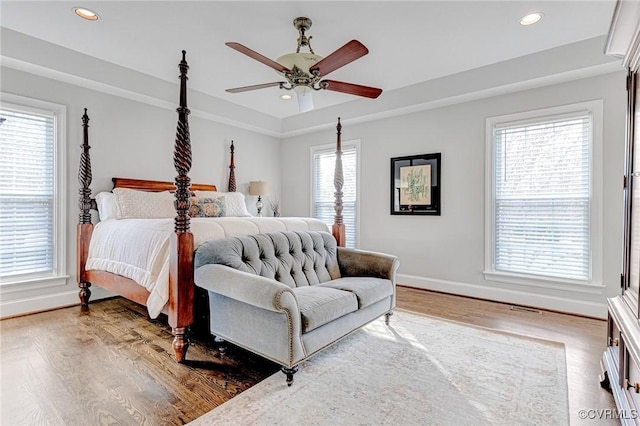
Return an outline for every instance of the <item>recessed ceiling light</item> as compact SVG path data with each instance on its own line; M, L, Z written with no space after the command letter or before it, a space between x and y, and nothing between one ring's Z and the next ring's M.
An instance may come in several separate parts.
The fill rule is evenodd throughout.
M93 11L86 8L80 7L74 7L73 9L75 14L84 19L94 21L98 20L99 18L98 14Z
M283 94L282 96L281 94L281 99L286 100L291 100L292 98L293 97L289 94Z
M543 15L541 12L534 12L536 13L532 13L525 16L520 19L520 23L521 25L526 26L531 25L536 23L542 19Z

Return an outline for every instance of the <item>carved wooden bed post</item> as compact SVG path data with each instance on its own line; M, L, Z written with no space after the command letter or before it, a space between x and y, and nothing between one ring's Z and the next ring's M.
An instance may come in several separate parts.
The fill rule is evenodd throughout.
M335 214L334 223L332 227L332 232L337 242L338 246L344 247L346 242L345 227L342 214L343 208L343 194L342 189L344 181L343 174L341 139L341 132L342 126L340 122L340 118L338 118L338 122L336 127L337 131L336 152L335 151L336 157L334 174L335 200Z
M168 320L173 332L174 338L172 345L178 362L183 362L189 345L188 334L188 328L193 322L194 285L193 280L193 254L194 248L193 235L190 231L190 218L188 214L190 206L190 180L188 176L192 163L192 157L188 117L190 111L187 106L187 74L189 67L186 61L186 51L182 50L182 59L179 65L180 73L180 105L178 109L178 119L174 151L174 167L178 174L175 179L175 206L177 214L175 218L175 231L171 239L171 259L169 280L170 302L168 313Z
M78 177L80 185L79 194L79 218L77 234L77 276L81 306L83 309L87 309L91 293L89 288L91 284L86 277L85 263L88 256L89 243L93 229L90 210L92 206L91 191L90 186L92 179L91 161L90 160L88 136L89 118L87 114L87 108L85 108L82 118L83 136L83 140Z
M233 139L231 142L230 149L230 153L231 155L229 169L230 169L229 173L228 188L228 192L236 192L236 184L235 175L234 168L235 170L234 159L234 148Z

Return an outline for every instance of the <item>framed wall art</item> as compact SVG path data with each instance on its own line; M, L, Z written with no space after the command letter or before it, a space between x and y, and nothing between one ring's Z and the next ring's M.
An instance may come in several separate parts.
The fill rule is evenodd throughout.
M395 215L441 215L440 197L441 193L441 153L410 156L391 158L391 191L390 214Z

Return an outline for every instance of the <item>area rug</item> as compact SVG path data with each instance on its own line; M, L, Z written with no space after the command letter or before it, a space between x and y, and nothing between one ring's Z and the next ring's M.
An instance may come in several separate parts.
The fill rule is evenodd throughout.
M215 425L474 425L568 425L569 419L565 348L563 344L495 331L401 311L394 315L389 326L379 319L301 364L292 387L286 387L284 374L277 373L192 422L192 426Z

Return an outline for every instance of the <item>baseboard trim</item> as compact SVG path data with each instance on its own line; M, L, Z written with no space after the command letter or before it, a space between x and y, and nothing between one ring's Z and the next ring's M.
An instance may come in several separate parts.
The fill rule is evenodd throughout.
M0 302L0 319L3 319L57 309L81 304L80 303L78 293L78 288L71 290L58 293L40 295L13 300ZM91 287L91 301L98 300L114 296L115 295L99 287Z
M398 274L396 282L400 285L405 285L416 288L482 299L531 307L558 312L573 314L594 318L607 319L607 307L606 302L600 303L556 296L546 295L524 291L507 289L436 279L404 274Z

